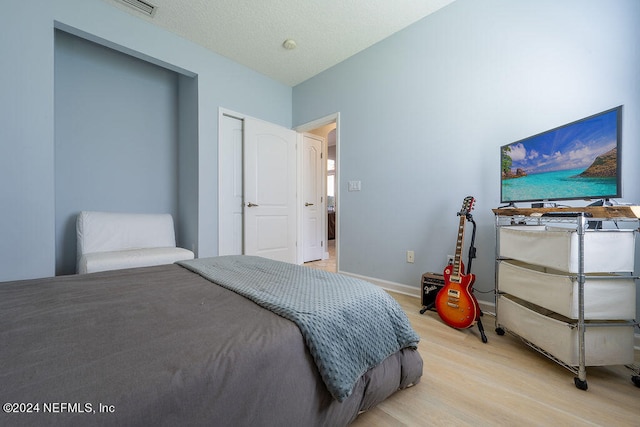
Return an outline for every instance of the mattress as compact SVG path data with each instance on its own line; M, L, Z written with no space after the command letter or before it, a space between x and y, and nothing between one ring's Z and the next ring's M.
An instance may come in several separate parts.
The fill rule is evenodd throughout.
M501 260L498 265L498 291L507 293L538 305L571 319L578 319L578 287L577 276L566 275L557 270L516 261ZM619 320L635 318L636 285L632 276L602 275L591 275L586 276L584 288L584 318L588 320L602 319Z
M499 228L499 257L510 258L528 263L552 268L565 272L577 273L579 269L579 241L576 229L542 226L507 226ZM601 230L597 231L587 230L584 236L584 273L609 272L632 272L634 268L635 236L635 230Z
M422 360L416 349L405 349L394 353L359 379L349 397L340 403L331 396L321 378L298 327L292 322L229 290L223 288L182 267L166 265L6 283L0 284L0 402L39 404L39 411L28 413L0 413L0 425L205 425L228 426L268 425L342 426L354 421L360 411L366 411L398 390L418 383L422 374Z

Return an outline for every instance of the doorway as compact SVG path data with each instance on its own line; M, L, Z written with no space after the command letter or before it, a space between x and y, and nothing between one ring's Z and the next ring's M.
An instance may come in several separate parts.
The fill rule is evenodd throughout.
M324 138L326 142L326 174L323 178L326 182L326 191L325 195L326 199L327 230L325 252L322 260L305 263L306 266L334 272L339 272L339 241L340 237L339 226L339 149L339 113L333 114L297 127L295 130L299 132L304 132L317 135Z

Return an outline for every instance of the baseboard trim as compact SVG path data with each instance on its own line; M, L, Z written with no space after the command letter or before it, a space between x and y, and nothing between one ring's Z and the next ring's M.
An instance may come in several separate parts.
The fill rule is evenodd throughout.
M421 290L417 287L365 276L347 272L339 271L339 273L370 282L383 289L393 292L395 292L417 298L421 298ZM495 316L495 303L479 300L478 302L483 313L490 315ZM640 334L635 333L634 336L634 348L640 351Z
M412 296L417 298L421 298L420 288L407 285L366 276L356 274L348 272L340 271L338 273L348 276L367 281L372 283L383 289L394 292L400 293L405 295Z

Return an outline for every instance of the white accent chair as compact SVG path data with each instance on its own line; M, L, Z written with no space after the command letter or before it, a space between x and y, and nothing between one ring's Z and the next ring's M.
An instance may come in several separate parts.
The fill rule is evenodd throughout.
M170 214L141 214L83 211L78 215L76 224L77 238L77 272L80 274L128 268L168 264L181 260L194 259L194 252L176 246L173 218Z

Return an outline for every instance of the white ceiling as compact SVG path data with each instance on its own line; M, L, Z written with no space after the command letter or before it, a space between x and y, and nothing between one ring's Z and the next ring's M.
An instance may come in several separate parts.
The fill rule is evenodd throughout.
M222 55L287 85L294 86L380 41L454 1L450 0L143 0L157 7L153 18L117 0L103 0L108 3ZM298 48L288 51L282 45L286 39L294 39Z

